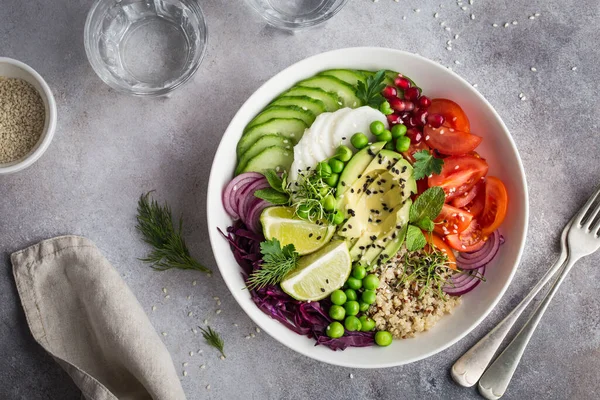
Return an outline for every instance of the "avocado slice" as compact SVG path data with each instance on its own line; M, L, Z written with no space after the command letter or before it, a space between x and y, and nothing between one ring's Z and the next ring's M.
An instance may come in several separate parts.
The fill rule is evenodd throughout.
M386 262L394 256L400 250L405 238L408 226L410 208L412 204L411 199L407 199L400 210L398 211L397 216L398 225L401 225L401 228L397 230L394 238L388 242L384 250L383 249L376 258L373 264L379 265Z

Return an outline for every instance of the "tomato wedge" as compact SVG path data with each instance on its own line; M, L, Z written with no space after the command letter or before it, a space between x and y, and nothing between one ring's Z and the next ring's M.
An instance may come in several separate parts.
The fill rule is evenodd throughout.
M431 147L446 155L463 155L471 152L481 143L482 139L481 137L470 133L443 126L439 128L435 128L428 124L424 128L424 134L426 143Z
M446 195L446 202L470 190L480 179L486 175L489 167L485 160L468 155L463 156L451 156L444 159L444 164L440 174L431 176L428 180L429 187L438 186L442 187Z
M461 252L471 252L479 250L485 243L484 237L482 233L481 229L477 220L473 219L466 230L458 234L448 235L444 238L450 247Z
M433 99L428 111L429 114L439 114L443 116L446 123L452 128L459 131L470 133L470 123L466 114L458 104L448 99L439 98L437 99Z
M440 236L434 233L424 232L428 245L436 247L439 250L447 255L448 259L448 267L455 270L457 269L456 258L451 248L444 241Z
M473 218L471 214L461 209L445 204L444 205L439 215L435 220L435 224L434 231L440 235L444 235L460 233L467 229Z
M487 237L501 225L505 218L508 204L508 195L505 186L501 180L495 177L491 176L487 178L485 186L485 199L483 211L479 219L483 236Z
M484 183L485 182L481 181L468 191L459 196L454 198L451 203L454 207L462 208L468 205L475 197L479 192L484 190Z
M485 183L483 183L483 186L481 186L473 200L473 201L466 206L464 208L476 218L480 216L484 209L485 205Z

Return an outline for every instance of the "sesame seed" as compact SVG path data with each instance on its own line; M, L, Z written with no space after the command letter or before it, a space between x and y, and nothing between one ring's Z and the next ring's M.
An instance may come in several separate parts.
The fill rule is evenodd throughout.
M458 65L461 63L457 60L455 60L454 63Z
M193 314L194 313L190 311L189 313L188 311L188 317L191 317Z
M578 67L574 66L570 69L573 71L577 70L577 68Z
M211 386L209 383L206 387L207 390L210 390Z
M196 286L197 285L197 281L195 279L192 283L193 286Z
M193 350L192 352L191 350L189 353L189 356L193 356L194 354Z
M206 319L204 319L203 322L205 325L208 325L208 320Z
M433 18L438 18L439 17L439 13L437 12L436 13L435 12L433 16L435 17Z
M468 8L469 7L463 6L460 8L464 11L466 11Z
M184 367L188 366L188 362L185 362L181 365Z
M170 295L168 295L164 296L165 299L169 299L170 297Z
M537 12L533 15L536 17L539 17L541 14Z
M414 9L414 11L415 13L419 13L421 10L417 8L418 9Z
M260 328L256 327L255 329L257 333L260 333L261 332Z
M459 38L459 35L457 34L455 34L454 37L455 40Z
M470 15L471 20L474 20L475 19L475 15L473 14Z
M187 376L187 371L183 370L183 371L182 375L185 376Z
M216 313L217 315L221 313L222 311L223 310L219 309L215 311L217 312Z
M206 367L203 363L200 367L200 369L205 369Z
M155 311L157 308L154 304L152 307L152 311Z
M535 16L531 15L533 16L529 16L528 19L530 20L534 20L535 18Z
M512 25L517 25L518 23L516 20L512 22Z
M197 334L197 330L194 328L192 328L192 332L195 334Z
M167 335L167 333L166 332L162 332L162 335L166 337Z
M534 67L532 67L529 69L533 72L536 72L538 70Z
M497 23L493 23L492 26L494 27L498 27L498 24Z
M354 377L354 376L351 372L349 375L350 380L351 379L355 378Z
M163 293L167 294L165 293L167 293L167 289L166 288L162 288Z
M504 24L504 26L505 28L509 26L510 25L508 22Z

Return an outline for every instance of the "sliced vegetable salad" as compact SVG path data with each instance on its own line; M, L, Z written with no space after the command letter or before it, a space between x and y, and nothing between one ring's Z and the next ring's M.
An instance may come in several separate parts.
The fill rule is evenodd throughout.
M429 99L410 78L393 71L366 71L337 69L322 72L297 84L282 94L248 123L238 144L236 175L223 191L223 206L235 223L224 233L240 266L249 292L259 308L289 328L335 350L351 346L390 345L395 332L377 328L383 324L371 318L396 305L386 304L381 283L395 282L386 267L401 273L396 281L408 287L418 301L425 290L440 301L467 293L484 280L485 267L496 256L503 239L497 230L506 216L508 201L507 189L499 178L487 176L488 163L476 150L483 138L471 132L468 117L458 104L448 99Z

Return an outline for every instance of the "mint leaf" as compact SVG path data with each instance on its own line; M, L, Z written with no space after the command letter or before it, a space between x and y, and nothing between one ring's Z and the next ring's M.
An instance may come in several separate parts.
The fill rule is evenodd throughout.
M441 187L431 187L421 194L411 206L409 214L409 219L411 223L417 223L425 218L433 221L440 213L445 201L445 193Z
M414 251L422 249L426 244L426 239L421 230L417 227L413 225L409 225L408 227L406 241L407 251Z
M434 224L432 220L426 217L416 222L416 225L423 230L430 232L432 232L434 229Z
M287 194L279 192L279 191L273 188L268 188L264 189L258 190L254 192L254 196L261 199L265 200L275 205L283 205L289 203L289 197Z
M283 180L279 175L274 169L269 169L265 171L264 171L263 175L265 176L268 182L271 187L272 188L278 191L278 192L285 193L283 186Z
M413 165L413 176L415 180L421 179L433 174L440 174L444 163L443 159L435 158L429 151L425 150L421 150L412 154L416 161Z

